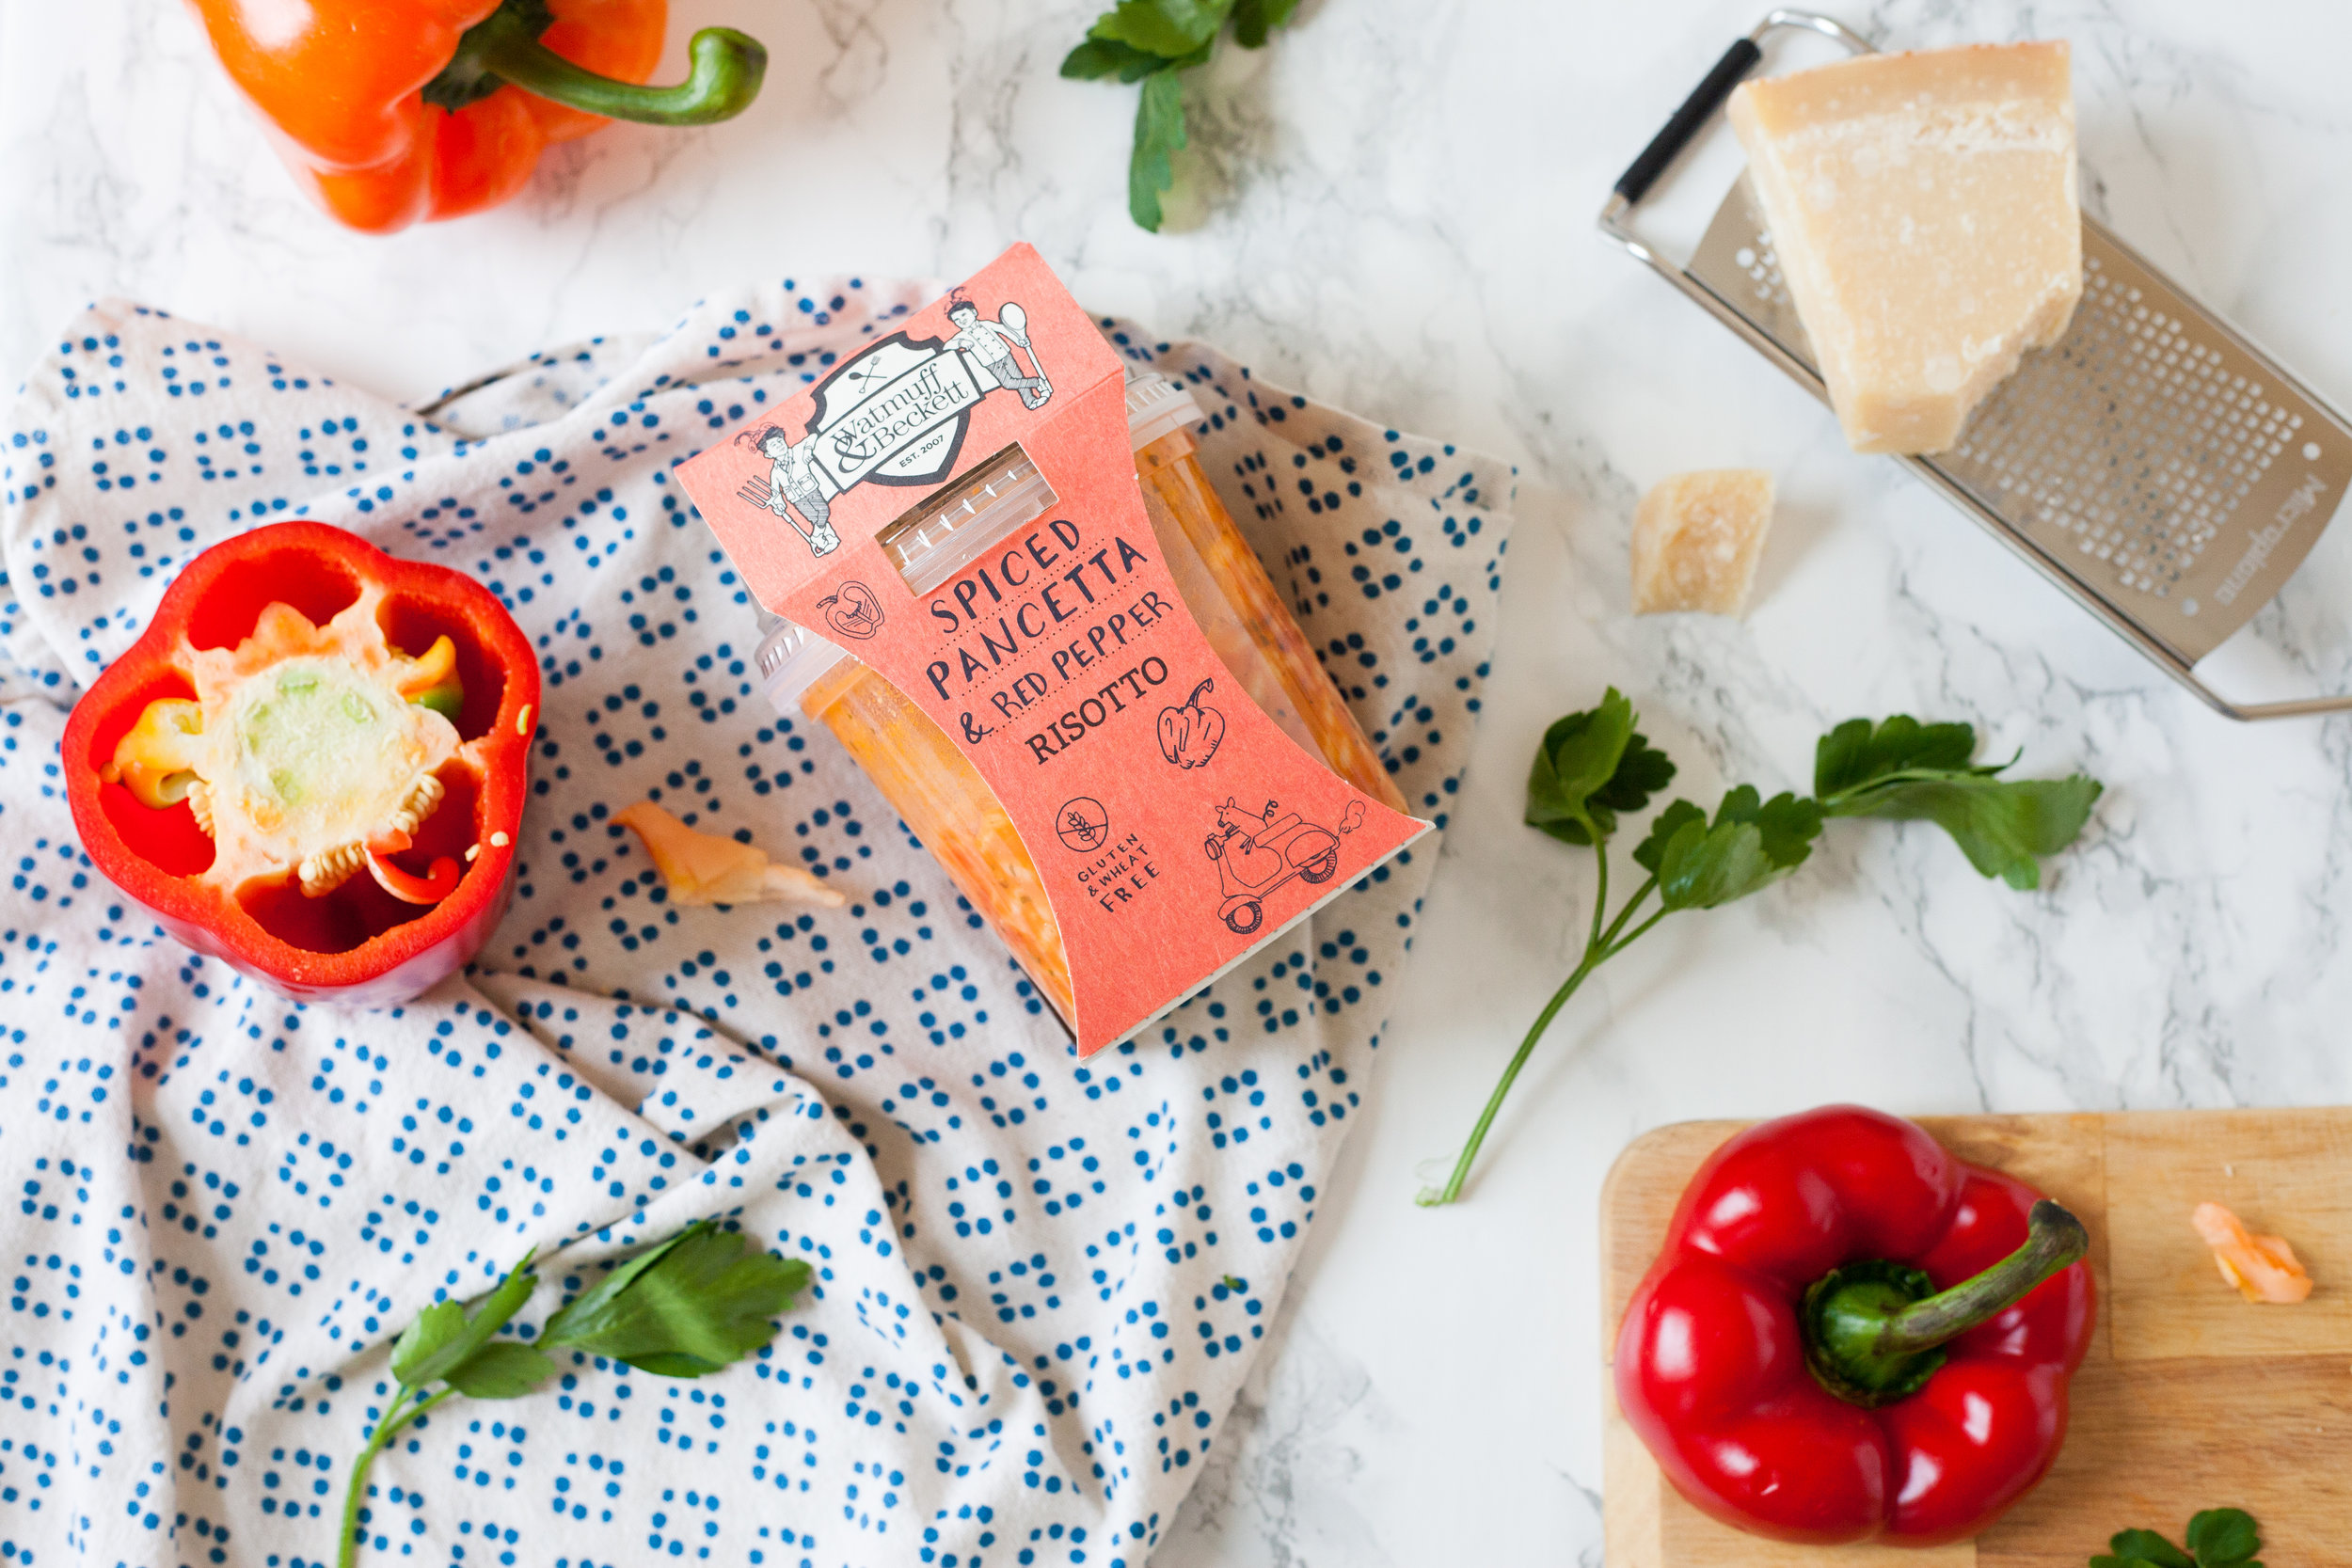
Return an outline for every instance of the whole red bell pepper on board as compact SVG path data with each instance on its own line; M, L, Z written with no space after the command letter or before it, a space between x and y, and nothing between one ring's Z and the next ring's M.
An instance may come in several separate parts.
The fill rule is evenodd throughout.
M258 528L204 550L171 582L142 636L81 697L68 723L60 755L70 807L91 863L176 938L297 1000L379 1006L409 999L465 964L487 938L508 901L541 683L532 646L494 594L469 577L442 566L393 559L340 528L297 520Z
M763 45L732 28L703 29L691 41L692 71L685 84L663 89L641 86L661 57L667 0L314 0L260 5L248 0L191 0L228 73L262 115L282 160L319 204L348 227L389 233L419 220L457 217L504 202L520 190L547 145L586 135L614 118L664 125L695 125L725 119L746 108L758 91L768 58Z
M1660 1257L1631 1299L1615 1342L1614 1381L1620 1407L1676 1488L1708 1514L1744 1530L1794 1543L1930 1545L1974 1536L2045 1475L2065 1435L2069 1382L2091 1341L2095 1302L2081 1223L2014 1179L1955 1159L1915 1124L1860 1107L1834 1106L1758 1124L1726 1142L1686 1188Z

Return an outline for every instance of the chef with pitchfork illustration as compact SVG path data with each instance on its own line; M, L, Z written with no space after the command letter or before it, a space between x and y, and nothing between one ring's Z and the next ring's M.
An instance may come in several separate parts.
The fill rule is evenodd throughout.
M821 557L838 547L839 540L829 521L829 507L813 457L814 432L794 444L781 426L770 425L750 434L748 443L772 461L769 483L764 487L755 480L747 480L739 493L748 503L766 508L792 525L809 544L813 555Z

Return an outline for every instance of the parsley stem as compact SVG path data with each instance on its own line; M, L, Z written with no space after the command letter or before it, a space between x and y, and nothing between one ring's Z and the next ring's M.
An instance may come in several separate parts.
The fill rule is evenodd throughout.
M1619 949L1633 939L1628 936L1623 942L1617 940L1618 934L1634 913L1658 887L1658 879L1653 874L1626 903L1605 931L1598 932L1593 948L1604 956ZM1644 930L1666 911L1661 909L1643 927Z
M1593 901L1591 930L1587 946L1587 954L1603 946L1603 920L1609 891L1609 862L1605 841L1597 836L1593 844L1597 868L1597 880Z
M421 1390L402 1385L400 1392L379 1420L356 1459L347 1484L337 1568L356 1568L361 1538L358 1518L364 1496L366 1481L373 1460L398 1431L417 1420L457 1392L453 1386L427 1399ZM415 1402L404 1413L401 1405L414 1399Z
M1674 911L1662 907L1655 911L1631 931L1607 947L1596 963L1624 950ZM1626 912L1630 913L1631 905Z
M1482 1111L1444 1187L1434 1192L1424 1190L1415 1200L1422 1206L1434 1208L1457 1199L1486 1135L1526 1061L1560 1009L1605 955L1588 949L1587 955L1548 1002L1530 1028Z
M1545 1006L1526 1034L1481 1113L1443 1188L1421 1192L1416 1200L1423 1208L1452 1203L1459 1196L1484 1140L1522 1068L1562 1007L1598 965L1625 949L1673 911L1661 906L1629 932L1624 931L1629 922L1658 887L1658 877L1651 875L1604 927L1603 920L1608 882L1608 860L1605 845L1595 843L1598 873L1591 932L1583 958Z

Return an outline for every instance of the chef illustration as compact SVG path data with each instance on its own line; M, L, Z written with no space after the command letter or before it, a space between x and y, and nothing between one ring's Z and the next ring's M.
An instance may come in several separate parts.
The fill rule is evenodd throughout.
M829 520L829 505L815 466L813 452L814 434L806 436L796 445L779 426L771 425L758 430L750 443L772 463L769 482L764 491L756 480L747 481L740 494L748 502L764 507L792 525L807 540L813 555L822 557L836 548L840 542Z
M948 350L964 352L999 387L1018 390L1026 408L1034 410L1044 404L1053 393L1026 331L1025 312L1017 302L1007 302L994 322L981 317L977 307L959 293L950 296L948 317L958 330L946 345ZM1026 353L1033 374L1023 374L1013 350L1015 345Z

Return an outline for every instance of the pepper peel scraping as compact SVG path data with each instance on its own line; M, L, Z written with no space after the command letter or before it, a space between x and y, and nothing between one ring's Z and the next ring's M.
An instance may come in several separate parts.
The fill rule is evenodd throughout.
M2192 1226L2212 1252L2221 1278L2249 1302L2290 1306L2307 1300L2313 1288L2313 1281L2284 1237L2253 1234L2233 1212L2221 1204L2208 1201L2198 1205L2191 1217Z
M803 869L775 862L754 845L694 830L660 805L643 800L615 814L613 820L635 832L663 879L670 900L685 906L716 906L787 901L836 909L847 902L846 895Z
M339 528L303 520L253 529L199 554L167 590L142 637L101 675L73 709L61 750L69 802L92 863L181 941L296 999L373 1006L407 1000L466 963L496 925L509 895L540 680L530 642L488 589L450 568L393 559Z
M2096 1305L2084 1227L2069 1212L2009 1176L1955 1159L1915 1124L1856 1106L1832 1106L1753 1126L1721 1147L1686 1187L1659 1258L1630 1300L1617 1336L1613 1372L1620 1408L1677 1491L1709 1515L1749 1532L1816 1545L1872 1540L1919 1547L1974 1536L2043 1478L2065 1437L2069 1380L2088 1354Z

